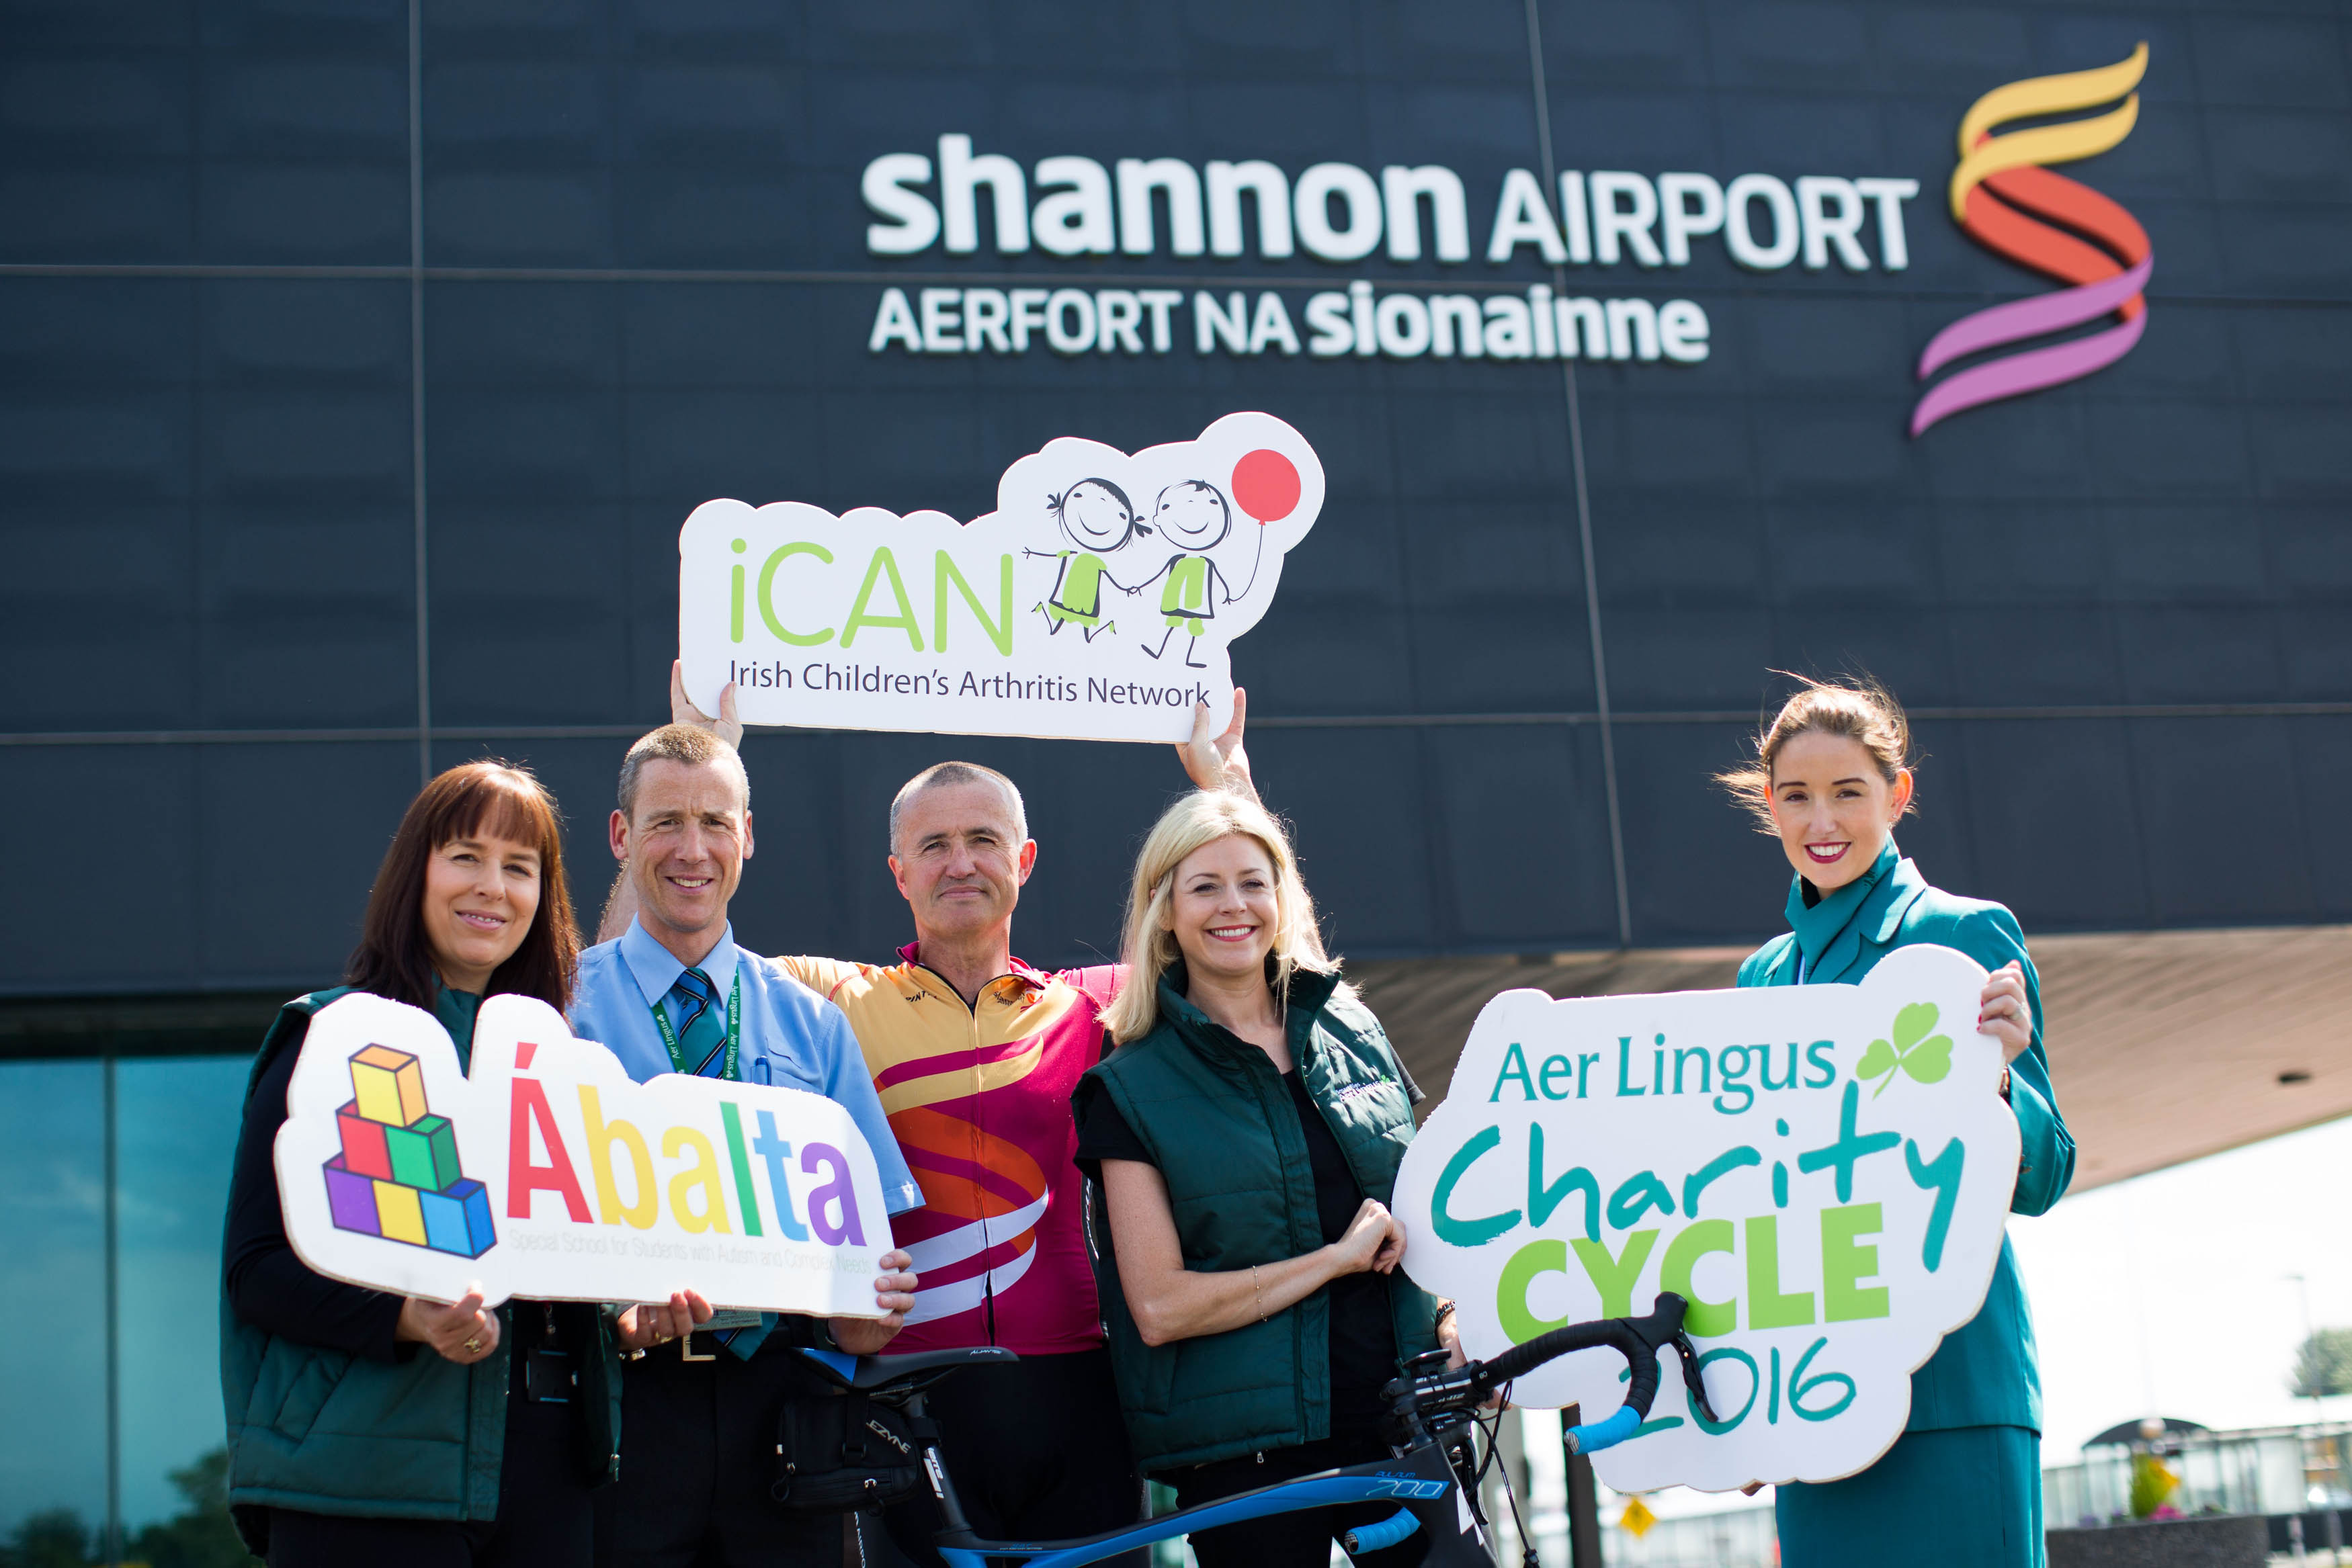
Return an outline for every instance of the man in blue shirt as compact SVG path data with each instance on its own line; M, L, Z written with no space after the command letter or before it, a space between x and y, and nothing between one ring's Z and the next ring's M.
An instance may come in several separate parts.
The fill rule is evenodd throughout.
M737 949L726 911L753 846L747 776L732 747L702 729L671 725L640 738L624 758L609 842L636 895L637 914L625 933L581 955L571 1021L575 1035L607 1045L639 1082L670 1071L791 1087L827 1096L848 1111L874 1154L890 1214L919 1208L924 1200L890 1131L847 1019L771 960ZM880 1320L835 1318L824 1322L749 1312L715 1314L699 1294L687 1291L624 1316L624 1342L637 1356L625 1375L620 1478L599 1509L597 1558L613 1568L685 1568L688 1563L839 1568L845 1539L838 1518L788 1513L769 1500L779 1416L792 1391L794 1347L813 1344L866 1355L880 1351L902 1324L916 1282L905 1252L888 1253L876 1287Z

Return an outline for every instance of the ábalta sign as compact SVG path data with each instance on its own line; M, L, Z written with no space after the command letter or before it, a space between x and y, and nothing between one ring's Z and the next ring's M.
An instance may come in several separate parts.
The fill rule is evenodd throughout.
M430 1013L359 992L320 1009L309 1029L288 1091L288 1114L272 1150L289 1239L307 1266L335 1280L446 1302L478 1286L493 1304L509 1299L654 1301L689 1285L725 1308L876 1317L872 1281L893 1241L875 1157L847 1112L830 1099L794 1089L670 1073L637 1084L603 1045L573 1038L561 1015L534 998L502 994L482 1002L467 1071L451 1040Z

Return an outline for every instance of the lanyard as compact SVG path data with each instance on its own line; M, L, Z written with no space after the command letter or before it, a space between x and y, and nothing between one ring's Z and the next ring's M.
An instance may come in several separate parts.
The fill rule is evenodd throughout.
M740 968L734 976L728 1004L725 1053L719 1078L724 1081L740 1081ZM690 1064L686 1061L677 1033L657 999L650 1009L676 1071L693 1076L698 1064Z

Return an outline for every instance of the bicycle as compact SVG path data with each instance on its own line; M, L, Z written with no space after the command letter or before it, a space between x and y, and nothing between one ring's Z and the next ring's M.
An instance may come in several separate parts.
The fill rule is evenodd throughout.
M1572 1427L1564 1437L1570 1453L1595 1453L1633 1437L1649 1413L1660 1382L1659 1351L1670 1347L1680 1356L1685 1384L1701 1414L1713 1421L1694 1347L1683 1324L1688 1302L1671 1291L1657 1296L1651 1314L1568 1325L1523 1343L1492 1359L1447 1369L1444 1350L1415 1356L1384 1389L1397 1438L1391 1458L1304 1476L1085 1538L1043 1542L991 1541L973 1533L934 1439L920 1444L919 1463L945 1521L932 1541L949 1568L988 1568L990 1559L1013 1559L1024 1568L1071 1568L1206 1528L1315 1508L1392 1499L1400 1505L1393 1516L1347 1532L1340 1542L1351 1557L1380 1550L1423 1531L1431 1541L1425 1568L1495 1568L1497 1560L1477 1495L1494 1448L1490 1428L1484 1461L1478 1456L1479 1413L1517 1378L1559 1356L1589 1348L1615 1348L1628 1362L1629 1385L1623 1405L1601 1421ZM922 1418L925 1391L964 1366L1016 1360L1013 1353L992 1346L860 1359L805 1352L840 1387Z

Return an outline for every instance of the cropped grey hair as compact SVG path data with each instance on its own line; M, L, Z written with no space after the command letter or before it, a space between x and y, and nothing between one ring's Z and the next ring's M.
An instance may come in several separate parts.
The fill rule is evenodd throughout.
M900 824L905 809L917 796L932 788L971 783L991 783L1003 793L1012 809L1015 846L1028 839L1024 803L1019 789L1006 775L983 766L951 760L933 765L909 779L894 797L888 813L889 843L893 853L897 852Z

